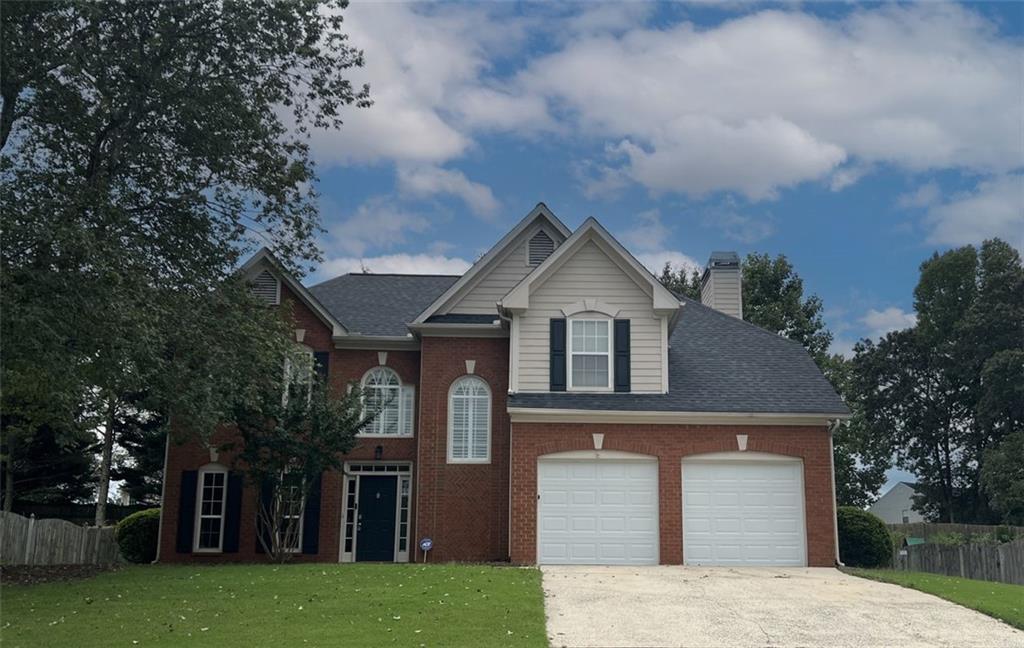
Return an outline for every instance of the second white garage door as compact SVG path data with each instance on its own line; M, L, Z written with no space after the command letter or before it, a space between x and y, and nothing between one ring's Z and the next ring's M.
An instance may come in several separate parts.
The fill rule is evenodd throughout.
M658 558L658 466L656 461L616 460L574 460L540 459L538 463L538 562L542 564L657 564Z
M758 461L755 453L722 453L726 455L683 461L683 497L684 563L692 565L760 565L801 566L806 564L802 468L801 461L767 455Z

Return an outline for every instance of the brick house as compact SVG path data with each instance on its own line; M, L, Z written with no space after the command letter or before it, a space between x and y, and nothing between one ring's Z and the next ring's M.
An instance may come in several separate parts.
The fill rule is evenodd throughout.
M324 474L307 502L297 561L425 561L418 540L431 538L430 561L510 561L518 563L761 565L831 566L837 560L831 426L849 413L802 346L742 321L739 258L733 253L714 253L703 276L701 302L678 297L666 289L593 218L572 232L541 203L462 276L348 274L306 288L286 274L265 249L242 268L254 291L272 304L292 302L297 344L315 356L336 394L354 382L389 404L347 457L342 472ZM159 561L260 561L255 518L259 494L230 469L232 459L193 445L168 444Z

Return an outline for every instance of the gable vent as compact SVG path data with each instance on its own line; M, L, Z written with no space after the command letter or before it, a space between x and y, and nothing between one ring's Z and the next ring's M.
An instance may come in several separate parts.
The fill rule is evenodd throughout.
M269 304L279 304L279 300L280 294L278 281L270 271L264 270L252 280L251 288L254 294L265 301Z
M540 231L530 239L528 247L528 261L529 265L534 266L538 265L551 255L554 249L554 242L548 234L542 230Z

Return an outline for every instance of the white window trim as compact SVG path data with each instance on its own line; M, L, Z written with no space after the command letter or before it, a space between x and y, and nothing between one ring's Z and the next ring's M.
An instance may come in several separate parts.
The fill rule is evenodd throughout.
M297 355L300 354L308 355L308 363L309 373L307 385L309 388L307 391L307 403L311 401L313 382L314 384L316 371L315 364L315 354L312 348L305 345L298 344L293 352ZM288 395L292 380L292 359L291 355L286 355L283 368L284 372L284 385L282 395L282 405L287 405Z
M223 553L224 531L226 515L229 473L226 468L218 464L212 464L200 468L197 475L197 488L194 526L193 553ZM203 487L206 474L224 474L223 491L223 497L221 507L219 541L217 548L199 548L199 539L201 527L200 521L205 517L210 518L215 516L202 516Z
M300 507L300 512L298 516L299 522L297 538L297 547L293 548L282 547L284 552L295 554L301 554L303 545L304 520L305 506L305 495L303 495ZM285 482L286 478L281 479L281 489L285 488ZM281 498L283 493L277 492L276 497ZM278 539L279 544L283 544L283 539ZM305 485L300 484L300 489ZM282 516L282 523L285 517ZM279 532L283 530L279 528Z
M613 390L614 370L613 333L612 319L604 317L595 317L591 315L587 317L570 318L567 320L566 343L567 367L567 389L573 391L605 392ZM608 338L607 353L593 352L579 352L580 355L591 355L596 356L605 355L608 359L608 381L607 386L574 386L573 381L573 359L576 354L573 350L573 339L572 328L575 322L604 322L607 326Z
M412 425L413 433L406 434L401 431L405 429L405 417L412 415L412 412L405 411L402 389L407 386L402 381L398 373L389 367L379 365L368 370L363 376L360 382L360 387L365 390L363 396L365 400L365 391L366 383L371 374L376 371L382 369L391 373L397 378L398 382L396 389L397 393L398 409L398 433L394 434L373 433L361 432L355 436L359 438L413 438L415 435L415 420ZM373 427L376 423L376 418L368 427ZM366 412L364 404L364 417Z
M447 445L447 464L491 464L493 393L487 381L475 375L464 375L453 381L449 389L448 398L448 422ZM454 399L454 392L459 383L468 379L479 381L484 386L487 396L488 403L486 425L487 452L485 458L457 458L453 456L454 409L453 405ZM467 440L472 452L472 437Z

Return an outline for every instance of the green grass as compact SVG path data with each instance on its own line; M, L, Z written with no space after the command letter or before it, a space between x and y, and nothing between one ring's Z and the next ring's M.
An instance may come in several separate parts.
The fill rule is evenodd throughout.
M307 646L547 646L540 571L534 569L472 565L317 565L138 566L80 581L26 586L3 586L0 603L0 641L5 646L214 646L218 648L268 645Z
M1024 629L1024 586L1018 585L969 579L919 572L912 572L878 569L847 569L848 573L865 578L899 585L937 596L996 618L1020 629Z

